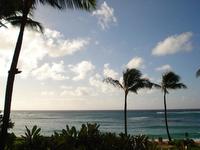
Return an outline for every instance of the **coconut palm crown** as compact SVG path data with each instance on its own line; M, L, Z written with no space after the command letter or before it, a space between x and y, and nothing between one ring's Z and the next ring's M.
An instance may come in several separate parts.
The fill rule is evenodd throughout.
M105 82L111 84L116 87L120 88L121 89L125 92L125 96L124 113L124 125L125 135L127 135L127 96L129 92L132 92L137 94L138 90L144 88L152 88L153 85L155 85L148 80L149 79L143 78L142 79L142 74L139 70L132 68L134 69L126 69L123 73L123 81L121 84L119 80L116 80L110 77L105 78L104 81Z
M171 137L169 132L167 118L167 109L166 98L166 94L169 94L169 90L172 89L172 90L179 89L183 89L187 88L186 85L180 82L180 76L171 71L167 71L169 72L165 72L162 76L162 79L160 88L161 88L164 94L164 101L165 117L165 121L167 134L169 141L171 141Z
M168 93L169 93L168 89L178 89L187 88L186 85L180 82L180 76L171 71L167 72L165 72L162 76L161 88L162 90L167 92Z

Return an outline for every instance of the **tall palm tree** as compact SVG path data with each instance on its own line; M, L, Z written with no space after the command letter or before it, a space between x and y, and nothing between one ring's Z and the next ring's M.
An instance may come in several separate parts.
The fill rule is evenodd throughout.
M40 23L37 22L31 19L30 17L36 9L37 8L37 4L39 3L43 5L49 5L54 8L60 9L61 10L66 8L73 9L78 9L83 10L90 11L96 8L96 0L9 0L11 6L12 4L13 3L18 4L14 6L20 11L20 14L14 15L9 17L8 19L12 24L21 26L20 27L20 29L18 37L16 44L12 61L10 69L8 74L6 90L5 99L4 111L3 120L3 124L0 139L0 150L3 150L5 146L5 142L7 134L8 122L9 122L11 105L12 95L15 76L17 74L21 72L17 68L18 61L21 49L25 27L27 26L41 30L42 30ZM2 5L8 2L9 1L5 0L1 0L0 2L0 6L4 6Z
M151 88L154 84L149 81L148 79L142 78L142 74L139 70L132 68L134 69L126 69L123 73L123 83L119 83L121 82L118 80L116 80L110 77L105 78L104 81L104 82L112 84L114 86L119 88L123 90L125 94L124 105L124 127L125 135L127 135L127 97L129 92L137 93L138 90L144 88Z
M196 73L196 77L200 77L200 69L198 69Z
M172 90L179 89L183 89L187 88L186 85L180 82L180 76L171 71L167 72L165 72L162 76L161 86L160 87L162 90L164 94L164 108L165 114L164 112L165 116L165 122L167 134L169 141L171 141L171 137L169 131L167 117L167 109L166 98L166 94L169 94L169 91L167 90L172 89Z

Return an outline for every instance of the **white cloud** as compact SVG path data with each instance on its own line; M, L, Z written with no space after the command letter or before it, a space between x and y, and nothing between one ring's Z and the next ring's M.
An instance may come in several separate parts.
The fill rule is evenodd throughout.
M160 92L159 89L142 89L138 91L138 94L142 95L146 95L149 94L147 95L158 93L156 92Z
M67 87L61 92L60 96L79 96L77 97L82 96L91 96L94 94L94 90L93 92L92 88L88 87L81 87L73 88L71 87L67 88Z
M89 40L88 38L66 39L65 38L60 32L53 30L49 29L45 29L45 33L43 34L29 30L25 30L24 37L23 41L21 54L20 54L18 67L21 71L22 69L21 77L26 77L30 74L32 70L38 67L38 65L39 61L43 60L45 56L54 57L61 57L67 55L71 55L79 51L81 51L89 44ZM14 50L14 48L17 38L19 30L18 28L15 28L9 25L9 28L0 28L0 61L1 59L0 67L2 71L0 75L1 76L6 76L9 68ZM9 34L9 38L4 38L8 36Z
M172 70L172 67L168 64L164 65L160 67L158 67L154 70L159 71L167 71Z
M54 80L64 80L69 78L63 75L64 72L65 74L64 64L63 60L62 62L61 60L60 63L52 63L51 67L48 63L47 63L44 64L40 67L32 71L32 77L33 75L36 79L41 80L51 79Z
M51 96L55 95L55 92L53 91L43 91L42 90L41 95L46 96Z
M103 78L100 76L102 75L96 74L95 75L89 78L89 81L90 85L98 89L99 90L101 91L99 92L107 93L114 92L115 91L115 87L114 87L111 85L103 82Z
M95 69L95 66L89 61L83 61L75 65L70 65L68 66L72 72L73 72L77 75L74 77L73 76L73 80L76 81L85 79L85 78L87 75L88 74L93 70Z
M173 35L158 43L154 49L153 47L152 54L158 56L162 56L170 54L172 54L183 51L190 51L192 50L192 46L191 39L193 34L190 32L187 32L183 33L179 35Z
M109 64L104 64L103 76L104 75L106 77L110 77L114 79L116 79L118 75L118 73L114 71L114 70L109 68Z
M106 2L104 1L101 5L99 9L93 12L93 16L96 16L98 19L98 23L104 31L107 28L109 28L110 24L117 23L117 19L114 15L114 9L108 6Z
M67 55L71 55L78 51L80 51L84 49L89 43L89 39L83 39L79 38L70 40L69 39L65 39L63 35L59 32L54 30L46 29L45 32L44 36L45 40L46 46L48 49L48 54L52 57L61 57Z
M144 64L144 60L140 57L134 57L134 58L130 60L126 66L128 68L144 68L145 67Z

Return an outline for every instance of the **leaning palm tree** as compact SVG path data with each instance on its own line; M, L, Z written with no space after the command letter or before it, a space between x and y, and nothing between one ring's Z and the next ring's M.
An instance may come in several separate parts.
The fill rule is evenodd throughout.
M8 75L6 90L5 99L3 122L2 130L0 138L0 150L3 150L5 146L5 142L7 134L8 122L9 122L11 105L12 95L15 76L17 74L21 72L17 68L18 61L22 45L23 38L25 27L30 27L36 29L43 30L40 24L29 17L33 15L33 13L36 9L38 3L45 5L49 5L53 7L61 10L66 8L75 9L79 9L83 10L90 11L96 8L96 0L8 0L10 1L5 0L1 0L0 2L0 6L3 6L5 3L9 5L8 2L12 5L12 3L18 4L14 6L20 11L20 14L13 15L6 18L11 24L20 26L20 29L18 37L15 48L13 57Z
M200 68L198 71L197 69L196 76L196 77L200 77Z
M166 94L169 94L169 90L168 92L169 89L175 90L176 89L180 89L184 88L183 89L187 88L185 84L181 83L180 82L180 76L179 76L173 72L171 71L169 72L167 72L162 75L162 79L160 88L161 88L164 94L164 102L165 118L165 122L167 134L169 141L171 141L171 137L169 131L167 117L167 109L166 98Z
M116 80L110 77L105 78L104 81L104 82L112 84L114 86L119 88L123 90L125 94L124 109L124 127L125 135L127 135L127 97L129 92L137 93L138 90L144 88L151 88L154 84L149 81L148 79L142 78L142 74L139 70L135 69L126 69L123 73L123 83L119 83L121 82L118 80Z

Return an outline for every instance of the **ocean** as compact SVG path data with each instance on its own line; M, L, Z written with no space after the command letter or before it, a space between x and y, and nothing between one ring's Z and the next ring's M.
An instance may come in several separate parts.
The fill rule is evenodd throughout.
M41 134L46 135L50 135L57 131L59 132L61 129L66 128L66 125L78 127L76 128L80 129L82 123L96 123L100 125L100 130L103 132L114 132L119 133L124 132L124 124L123 111L119 110L114 111L11 111L11 119L15 124L14 128L9 132L14 132L18 136L23 135L25 131L25 125L30 128L34 125L36 125L42 129ZM149 136L151 138L156 138L160 137L167 138L166 133L164 118L164 110L139 110L135 111L133 110L129 110L127 115L128 127L128 133L134 135L144 134ZM168 120L169 128L172 138L184 138L186 132L188 133L190 138L196 139L200 139L200 110L168 110Z

